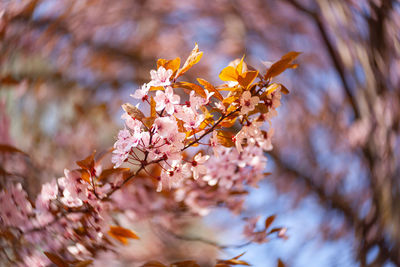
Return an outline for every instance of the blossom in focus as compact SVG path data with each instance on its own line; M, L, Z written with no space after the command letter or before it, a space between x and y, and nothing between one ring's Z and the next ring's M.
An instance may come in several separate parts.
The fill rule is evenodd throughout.
M151 86L157 87L158 86L168 86L171 84L170 79L173 73L173 71L169 69L167 71L164 67L160 66L157 71L153 70L150 71L151 76L151 80L149 84Z
M156 110L159 111L163 110L165 107L165 111L170 115L173 114L175 109L174 105L175 105L179 104L180 100L180 99L179 95L174 95L172 87L168 86L165 91L166 92L161 91L157 91L156 95L154 99L156 103Z

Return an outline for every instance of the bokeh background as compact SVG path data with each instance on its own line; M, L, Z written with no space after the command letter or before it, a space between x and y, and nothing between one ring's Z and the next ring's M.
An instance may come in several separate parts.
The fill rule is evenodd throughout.
M247 251L243 258L256 266L275 266L279 257L289 266L400 266L400 2L392 0L180 0L78 0L16 0L0 2L0 143L13 145L30 156L0 157L0 181L3 188L6 178L22 182L31 195L35 195L44 181L61 176L64 168L73 168L76 160L84 158L94 150L105 151L113 145L118 130L122 125L120 104L133 100L128 96L143 83L150 79L149 70L156 68L156 58L186 58L196 41L204 54L203 59L189 73L188 80L199 76L217 84L219 71L232 60L246 54L246 63L265 70L264 61L273 61L290 51L301 51L298 69L287 71L279 80L292 92L286 97L275 121L274 149L269 155L268 172L273 172L250 195L245 216L277 214L276 224L288 227L289 240L271 240L267 243L217 252L212 246L201 252L226 258ZM223 210L217 210L202 220L193 222L193 233L226 244L240 244L242 227L241 219ZM208 246L195 241L173 240L170 236L159 252L172 257L187 253L182 247L191 247L195 254L197 246Z

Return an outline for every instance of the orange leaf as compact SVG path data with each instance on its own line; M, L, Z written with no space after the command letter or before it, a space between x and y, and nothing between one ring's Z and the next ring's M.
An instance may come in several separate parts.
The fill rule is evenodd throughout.
M80 167L85 170L88 170L90 172L94 169L95 163L94 158L96 150L93 153L84 159L80 161L77 161L76 164Z
M136 239L140 239L135 233L128 229L118 226L110 226L110 230L108 232L109 235L119 241L124 244L126 244L128 243L127 238Z
M174 89L175 88L183 88L195 91L196 93L204 98L206 98L207 97L205 92L203 88L200 86L196 84L188 82L177 82L173 84Z
M242 74L244 70L243 69L243 63L245 55L244 57L244 54L240 61L236 67L236 70L239 75L240 75Z
M156 103L153 97L151 95L150 106L151 111L150 114L151 112L151 117L154 118L155 118L157 113L156 112L156 108L155 110L156 104Z
M90 265L90 263L91 265L93 261L91 260L83 260L85 261L80 261L75 264L74 267L86 267Z
M196 43L194 48L181 69L179 69L175 77L176 78L183 74L188 70L194 65L199 62L202 57L203 53L204 52L199 52L198 46L197 43Z
M229 128L233 126L235 124L237 117L235 116L236 117L231 117L225 118L222 122L221 120L220 126L222 127Z
M278 260L277 267L285 267L285 265L279 258Z
M102 171L101 174L98 178L98 180L102 180L107 178L108 177L112 175L121 173L125 172L129 172L131 170L128 168L110 168Z
M249 88L247 87L252 84L252 83L258 75L258 71L247 71L239 76L238 79L239 84L245 88Z
M150 91L165 90L164 87L160 86L156 86L158 87L151 86L149 90Z
M221 130L217 132L217 135L218 143L226 147L232 147L235 145L232 139L235 135L235 134L229 131Z
M19 81L11 76L12 75L5 75L7 76L0 77L0 84L3 85L15 85L19 83Z
M250 266L250 264L245 261L239 260L240 257L244 255L244 253L241 254L231 259L227 260L217 260L217 264L227 264L228 266L233 265L243 265Z
M283 56L280 60L271 65L271 66L268 70L265 76L265 79L269 79L274 77L280 74L287 69L295 66L292 64L291 63L302 53L298 52L294 52L292 51Z
M171 267L200 267L200 265L198 265L195 261L187 260L189 261L184 261L172 263L170 266Z
M145 117L143 113L135 106L129 103L126 103L122 105L122 107L126 113L132 117L132 118L136 119L141 120Z
M214 92L214 97L221 101L223 100L223 96L220 93L212 84L205 80L200 78L197 79L197 80L200 84L204 86L204 88L208 90L210 92Z
M157 64L157 69L161 66L162 66L166 69L171 69L174 73L179 69L180 65L180 59L178 56L177 58L170 60L162 59L158 59Z
M59 267L67 267L69 266L67 262L65 262L62 258L55 254L48 252L44 252L44 253L49 260L53 263Z
M14 147L7 144L0 144L0 152L5 152L16 153L20 153L26 155L27 155L26 153L22 151L17 148Z
M142 267L167 267L167 266L157 261L150 261L141 266Z
M228 66L224 68L219 75L219 78L223 81L237 81L239 76L239 75L234 67L230 66Z
M281 85L277 83L273 83L267 87L264 93L267 95L269 95L275 91L280 89L281 87Z
M289 94L289 91L284 85L280 84L281 88L281 92L284 94Z

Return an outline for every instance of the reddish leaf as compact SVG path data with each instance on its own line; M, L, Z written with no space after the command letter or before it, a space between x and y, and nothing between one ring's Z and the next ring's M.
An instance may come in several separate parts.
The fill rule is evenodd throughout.
M278 260L277 267L285 267L285 265L279 258Z
M5 153L3 152L16 153L20 153L26 155L27 155L26 153L20 150L19 149L7 144L0 144L0 152Z
M76 161L77 165L83 169L88 170L90 172L94 169L95 161L94 162L95 150L91 155L80 161Z
M271 215L273 216L269 216L265 221L265 229L267 230L268 228L272 223L275 219L276 217L276 215Z

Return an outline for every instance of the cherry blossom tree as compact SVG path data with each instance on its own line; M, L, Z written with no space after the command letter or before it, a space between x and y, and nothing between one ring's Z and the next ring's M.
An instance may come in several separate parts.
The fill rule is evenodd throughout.
M180 68L180 57L172 60L158 59L157 70L151 70L151 80L131 95L140 101L136 106L130 103L122 104L125 126L119 133L112 152L112 168L104 169L100 159L94 153L83 160L76 162L79 168L74 170L64 169L64 176L44 184L35 200L30 200L20 183L15 184L9 183L0 193L2 204L0 212L2 243L7 244L12 252L5 248L3 252L9 262L25 266L47 266L52 263L61 266L73 265L78 266L109 264L119 258L119 243L128 244L128 239L139 239L140 234L121 226L123 220L133 223L148 216L153 220L163 220L163 226L173 230L178 218L184 216L205 216L215 207L224 207L232 212L240 214L244 208L242 204L249 187L255 187L263 177L267 161L265 152L271 149L271 118L276 115L275 109L280 105L281 92L288 93L282 84L272 83L272 79L288 68L297 67L293 62L300 53L290 52L275 63L263 74L248 67L243 58L223 69L219 76L221 80L233 82L215 86L203 79L198 79L199 84L177 80L200 60L203 54L196 45L184 64ZM255 221L251 220L244 231L249 242L264 243L271 234L285 239L285 228L268 229L275 217L267 217L264 229L256 229ZM246 261L240 261L239 256L229 260L218 260L215 266L247 265ZM183 261L174 265L189 266L199 266L193 261ZM149 261L142 266L164 266L161 262ZM132 197L132 192L141 192L137 201L125 201ZM11 146L4 146L10 153L15 152ZM147 113L143 104L148 106Z

